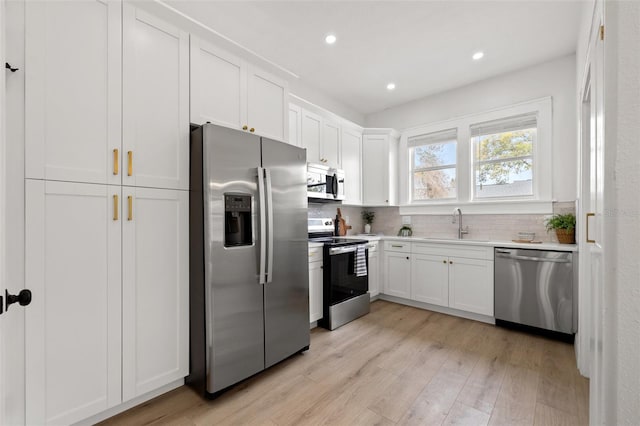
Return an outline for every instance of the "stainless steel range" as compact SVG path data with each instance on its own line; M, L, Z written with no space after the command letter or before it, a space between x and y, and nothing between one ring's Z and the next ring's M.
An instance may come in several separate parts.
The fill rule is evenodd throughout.
M370 297L368 291L368 253L366 240L350 239L335 237L334 221L330 218L314 218L308 220L309 241L323 243L323 318L317 322L322 327L333 330L349 322L370 312Z

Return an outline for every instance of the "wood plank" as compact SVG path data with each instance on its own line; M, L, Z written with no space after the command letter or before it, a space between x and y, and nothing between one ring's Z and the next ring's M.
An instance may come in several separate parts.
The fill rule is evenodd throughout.
M505 377L489 421L489 425L532 425L534 420L538 380L538 372L530 369L509 365L506 370Z
M577 417L578 416L571 415L566 412L541 403L537 403L535 411L535 417L534 426L565 426L588 425L588 423L581 423Z
M490 415L486 413L466 405L459 402L456 402L443 423L443 425L456 425L479 426L487 425L490 417Z

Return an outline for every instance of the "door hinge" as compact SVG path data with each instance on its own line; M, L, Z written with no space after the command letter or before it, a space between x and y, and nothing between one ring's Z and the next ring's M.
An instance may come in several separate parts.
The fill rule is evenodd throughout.
M604 25L601 25L599 31L600 40L604 40L605 29Z

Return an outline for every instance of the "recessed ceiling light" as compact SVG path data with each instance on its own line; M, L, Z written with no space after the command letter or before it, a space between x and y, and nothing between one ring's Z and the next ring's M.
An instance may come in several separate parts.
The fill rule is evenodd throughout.
M333 44L336 42L337 38L335 35L331 34L330 34L326 36L325 41L328 44Z
M478 60L484 57L484 53L481 51L478 52L474 53L472 57L474 60Z
M388 83L386 87L389 91L394 90L396 86L395 83Z

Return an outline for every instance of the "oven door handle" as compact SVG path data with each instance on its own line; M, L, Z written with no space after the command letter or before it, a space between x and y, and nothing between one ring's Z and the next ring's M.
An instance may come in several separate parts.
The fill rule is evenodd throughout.
M355 245L344 247L338 247L330 248L329 253L331 255L335 255L344 254L357 251L358 247L361 246L367 246L364 244L360 244L362 245Z

